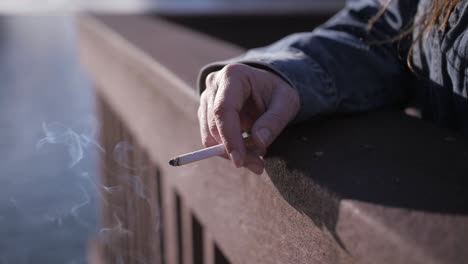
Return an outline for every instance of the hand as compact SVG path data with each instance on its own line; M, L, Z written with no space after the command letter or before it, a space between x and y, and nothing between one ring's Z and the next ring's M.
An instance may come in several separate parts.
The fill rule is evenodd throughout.
M264 163L260 156L265 154L267 148L287 125L296 115L300 106L298 93L285 81L274 73L242 64L229 64L219 71L211 73L206 77L206 90L202 93L198 114L202 142L205 147L223 143L230 158L236 167L245 167L257 174L262 174L264 167ZM241 135L243 131L250 132L255 146L247 148Z

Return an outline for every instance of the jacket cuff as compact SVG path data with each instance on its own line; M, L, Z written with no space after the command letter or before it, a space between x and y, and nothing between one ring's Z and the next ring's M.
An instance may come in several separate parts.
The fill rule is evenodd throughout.
M226 65L232 63L240 63L272 72L283 78L287 82L298 92L300 100L300 109L294 121L297 122L308 120L322 114L330 113L336 111L338 103L336 88L332 78L326 73L318 63L299 51L295 52L284 52L263 54L253 49L245 55L227 60L213 63L207 65L201 69L198 79L198 91L200 95L205 90L205 79L209 73L220 70Z

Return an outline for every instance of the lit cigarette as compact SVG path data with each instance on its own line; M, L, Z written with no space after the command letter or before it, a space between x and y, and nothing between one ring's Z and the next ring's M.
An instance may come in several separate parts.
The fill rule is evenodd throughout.
M226 153L224 144L217 145L206 148L185 154L174 158L169 161L169 164L173 166L180 166L192 163L198 161L213 157L222 155ZM243 133L244 141L247 147L252 146L253 142L247 133Z
M198 161L216 156L222 155L226 153L225 150L224 144L220 144L210 147L206 148L196 151L179 156L170 160L169 164L173 166L180 166L184 165Z

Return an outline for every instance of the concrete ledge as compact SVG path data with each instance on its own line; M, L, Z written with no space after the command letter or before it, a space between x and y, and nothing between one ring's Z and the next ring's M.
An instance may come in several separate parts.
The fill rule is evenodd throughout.
M157 19L135 16L119 17L81 17L80 22L82 59L97 83L98 92L115 110L141 144L146 147L154 162L159 165L167 188L174 188L193 211L232 263L461 263L468 258L468 253L465 249L468 241L468 192L463 190L468 186L468 145L466 140L422 121L410 119L396 110L349 117L337 117L289 128L275 143L266 158L268 171L259 177L242 170L234 170L229 163L221 159L208 160L192 166L175 169L165 164L170 156L200 148L196 115L198 102L194 90L196 76L200 67L206 63L236 55L241 49Z

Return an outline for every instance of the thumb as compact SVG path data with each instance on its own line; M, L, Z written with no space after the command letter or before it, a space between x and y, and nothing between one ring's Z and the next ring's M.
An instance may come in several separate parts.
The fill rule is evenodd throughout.
M294 118L298 111L298 97L294 90L288 87L275 89L270 104L267 109L257 120L254 124L251 130L255 144L262 149L266 149L278 136L284 129L290 121Z

